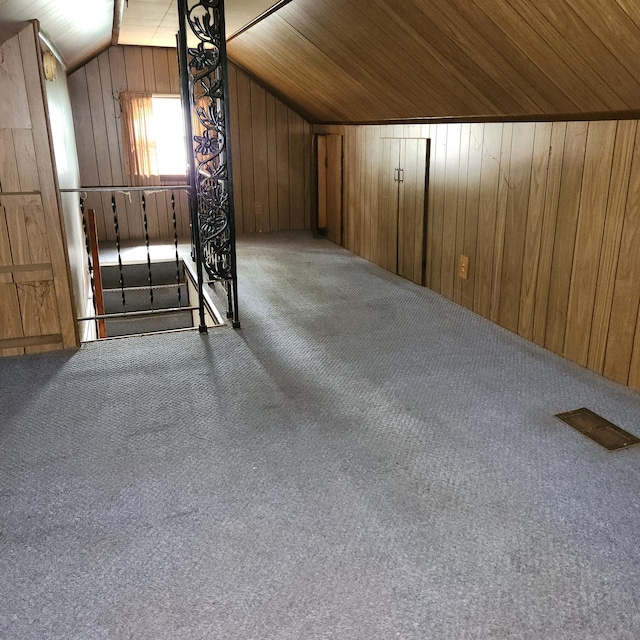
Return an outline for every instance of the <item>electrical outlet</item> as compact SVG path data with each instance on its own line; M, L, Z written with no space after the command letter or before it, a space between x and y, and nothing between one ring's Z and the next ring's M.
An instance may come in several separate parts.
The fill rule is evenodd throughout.
M458 274L460 278L464 279L468 279L469 267L469 256L460 255L458 265Z
M263 211L262 203L260 202L255 202L255 209L256 215L261 215Z

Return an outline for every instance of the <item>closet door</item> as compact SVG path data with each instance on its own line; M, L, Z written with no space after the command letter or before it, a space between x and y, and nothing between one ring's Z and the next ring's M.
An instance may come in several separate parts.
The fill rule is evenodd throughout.
M327 173L326 177L327 195L327 238L337 244L342 244L342 166L343 140L341 135L326 135L327 143L326 147L327 159Z
M397 274L398 260L398 200L399 196L398 183L400 151L401 139L382 138L382 159L379 177L379 211L377 235L378 241L373 260L378 265Z
M318 181L318 229L324 231L328 239L338 244L342 244L342 135L317 135Z
M379 265L420 285L424 284L426 196L428 156L428 139L419 139L382 138L382 160L379 178L379 192L378 245L372 259Z
M397 238L398 252L397 273L402 276L420 285L424 285L425 231L425 206L428 142L427 139L403 139L400 144L399 155L399 168L398 227Z
M317 135L317 145L318 192L318 213L317 226L319 230L326 230L327 224L327 167L328 163L327 156L327 136L323 135Z

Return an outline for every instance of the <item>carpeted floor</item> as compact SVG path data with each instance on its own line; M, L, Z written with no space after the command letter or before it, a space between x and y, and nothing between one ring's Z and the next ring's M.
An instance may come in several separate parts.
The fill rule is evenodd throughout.
M88 344L75 354L55 354L0 360L0 637L7 640L82 639L216 640L425 639L637 640L640 635L640 447L609 453L552 416L584 405L640 436L640 396L549 354L437 296L307 234L275 234L242 239L239 250L242 331L220 328L206 335L185 332Z

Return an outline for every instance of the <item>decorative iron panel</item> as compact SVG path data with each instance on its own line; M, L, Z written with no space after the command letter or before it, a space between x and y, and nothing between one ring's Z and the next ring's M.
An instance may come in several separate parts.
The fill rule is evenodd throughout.
M197 208L197 234L199 238L203 265L211 279L227 282L233 289L234 320L237 320L237 295L235 257L235 237L229 123L228 86L226 63L226 50L223 0L180 0L181 28L188 28L184 40L197 40L197 45L187 47L186 63L189 88L189 100L194 121L192 131L195 164L191 173Z

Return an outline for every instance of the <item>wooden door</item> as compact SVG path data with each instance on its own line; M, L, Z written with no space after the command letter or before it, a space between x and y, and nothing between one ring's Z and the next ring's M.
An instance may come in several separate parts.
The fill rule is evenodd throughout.
M418 284L424 284L425 233L426 228L425 219L426 185L428 157L428 139L419 139L382 138L382 145L381 171L379 175L379 212L377 230L377 243L372 260L381 266Z
M373 257L373 261L380 266L397 274L398 262L398 201L399 195L398 184L400 149L401 139L382 138L382 153L381 172L379 176L379 208L377 236L378 240Z
M326 165L327 169L327 238L337 244L342 244L342 135L327 135L327 161Z
M420 285L424 285L425 231L425 203L428 147L428 139L406 139L401 141L399 152L398 213L398 254L397 273L402 276Z
M328 162L327 157L327 136L323 135L317 135L317 156L318 178L318 209L317 226L318 230L326 230L327 226L327 166Z
M59 194L53 158L44 83L41 73L41 51L36 22L31 22L15 36L0 45L0 188L0 357L77 347L79 340L69 261L66 247Z
M343 141L341 135L326 134L317 136L318 177L318 230L325 232L328 239L337 244L342 244L342 228L343 224L342 215L342 150Z

